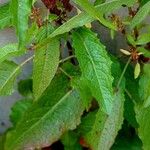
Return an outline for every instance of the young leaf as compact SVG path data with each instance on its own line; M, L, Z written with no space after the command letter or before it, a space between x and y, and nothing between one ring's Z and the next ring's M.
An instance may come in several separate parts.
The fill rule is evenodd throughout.
M140 79L139 84L139 93L141 98L144 102L144 107L146 107L150 106L150 79L149 81L150 77L150 64L145 64L143 70L143 74Z
M73 46L75 49L75 53L78 60L82 72L82 76L86 81L88 86L91 90L92 95L96 98L101 106L101 108L104 112L111 113L112 106L113 100L112 84L113 78L111 75L111 61L109 57L107 55L104 45L101 44L99 40L94 33L87 29L83 28L82 28L73 33Z
M11 113L10 116L11 122L12 122L14 126L18 123L23 116L23 115L28 108L32 105L32 100L23 99L25 100L20 100L17 102L15 104L11 109Z
M148 2L143 6L142 6L131 22L131 28L133 28L142 22L146 17L149 13L150 11L150 1Z
M40 43L36 46L38 47L42 47L44 46L51 41L51 38L65 33L68 32L74 28L80 27L93 21L94 19L91 17L86 13L83 12L75 16L62 25L58 28L50 35ZM110 13L114 11L115 10L116 10L123 6L121 5L126 5L130 7L131 6L137 1L135 0L113 0L109 2L108 2L95 6L96 10L99 12L104 13L102 14L109 13Z
M13 131L8 137L6 144L6 149L10 150L29 149L34 149L48 146L59 139L64 132L75 129L77 125L78 125L80 121L80 117L82 114L84 109L83 108L82 102L77 91L73 90L71 90L67 93L61 98L53 105L48 104L44 106L46 107L40 105L36 103L26 112L21 121L17 125L16 130ZM52 101L54 100L49 97L48 101ZM57 94L59 94L59 91L57 91Z
M146 44L150 42L150 33L147 33L143 34L139 35L139 36L136 42L136 45L142 45Z
M28 18L31 12L32 1L30 0L11 0L10 7L10 12L12 16L12 20L13 24L16 28L16 29L18 36L19 40L19 44L21 47L24 43L26 39L24 38L26 38L26 34L28 27Z
M57 69L59 62L59 54L60 56L59 48L60 44L57 38L53 38L51 41L51 42L41 49L37 49L35 52L35 55L33 69L33 88L34 98L37 100L42 94L48 86L53 78L57 70Z
M116 94L114 98L114 101L112 111L110 115L107 115L102 112L101 113L100 109L96 115L96 119L91 131L85 136L86 141L92 149L96 150L100 150L101 149L106 150L110 149L113 144L116 137L118 133L118 132L121 128L123 121L124 101L124 97L123 90L119 90Z
M16 78L16 77L19 73L20 71L20 67L16 64L13 62L9 61L5 61L1 63L0 66L0 76L1 74L0 79L0 95L10 95L13 91L14 82Z
M18 44L14 43L13 44L9 44L1 48L0 49L0 63L9 58L13 56L19 55L20 53L20 51L18 49Z
M0 6L0 29L2 29L6 27L9 27L11 24L11 15L9 11L9 4L5 4L5 5Z
M76 4L77 3L82 9L83 7L83 11L84 9L87 13L88 14L92 17L100 21L100 23L101 23L105 26L111 29L116 30L117 30L115 26L111 23L106 20L103 16L103 13L99 11L97 11L97 9L87 0L74 0Z

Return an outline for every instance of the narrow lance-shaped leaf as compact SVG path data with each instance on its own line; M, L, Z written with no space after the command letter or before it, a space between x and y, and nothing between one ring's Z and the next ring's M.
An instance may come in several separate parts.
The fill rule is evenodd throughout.
M26 33L28 28L28 22L29 16L31 12L32 1L30 0L11 0L10 7L10 12L12 16L12 21L13 25L17 28L16 29L18 35L19 41L19 46L22 46L24 43L26 37Z
M150 42L150 33L147 33L143 34L139 35L139 36L136 42L136 45L142 45L146 44Z
M83 28L81 29L76 30L78 31L73 32L73 46L75 49L75 54L79 62L79 63L82 73L83 79L84 77L87 83L87 84L90 89L92 94L98 101L101 107L101 108L104 112L111 113L112 106L113 100L112 84L113 78L111 74L111 61L107 54L105 47L101 44L99 40L94 33L87 29Z
M32 107L26 113L22 119L17 125L15 132L14 130L9 136L8 134L8 139L6 143L6 149L10 150L31 149L46 147L50 145L59 139L64 132L75 129L76 127L80 122L80 117L82 114L84 109L83 108L82 102L77 91L73 90L71 90L53 104L52 106L50 102L48 103L44 107L44 100L42 108L40 104L36 104ZM53 101L54 100L49 97L49 101ZM49 91L50 95L54 94ZM59 93L59 91L57 91L57 96Z
M18 65L13 62L9 61L5 61L0 64L0 76L1 74L0 79L0 95L8 95L12 94L13 90L13 88L14 82L22 67L29 61L34 57L30 57L19 65Z
M97 150L106 150L110 149L114 142L119 130L120 130L123 122L123 118L124 96L123 91L121 88L116 94L114 98L113 109L112 107L112 112L109 116L105 114L99 110L96 115L96 119L94 125L92 129L85 137L86 141L92 149Z
M97 112L95 112L89 113L88 117L85 117L79 128L87 146L94 150L106 150L110 149L114 142L119 130L121 129L121 126L123 122L124 101L124 83L123 81L118 90L115 94L113 104L112 110L111 114L108 115L100 110L102 109L100 107ZM114 77L114 81L113 84L115 88L117 84L121 73L120 66L117 62L115 58L111 57L112 61L113 59L112 69L112 73Z
M58 28L51 34L45 39L40 43L36 46L39 47L40 47L44 46L51 41L51 38L61 34L63 34L67 32L68 32L74 28L76 28L84 25L89 23L93 21L94 19L87 14L88 13L83 12L78 15L77 15L69 20ZM110 13L114 11L115 10L119 9L123 5L131 6L137 1L135 0L113 0L109 2L108 2L95 6L96 10L104 14L106 13Z
M116 30L116 28L113 24L109 22L103 17L103 13L99 11L97 11L97 9L87 0L74 0L76 4L77 3L83 10L85 10L87 14L88 14L95 19L99 20L100 22L101 23L105 26L111 29Z
M34 64L33 69L33 91L35 99L37 100L42 94L48 86L53 78L57 70L57 69L59 62L59 54L60 56L59 48L60 44L58 39L57 38L53 38L51 41L51 42L41 49L37 49L35 52Z
M0 95L9 95L13 92L13 88L16 77L19 73L20 71L20 67L19 69L18 65L13 62L9 61L5 61L1 63L0 66L0 76L1 74L0 79Z
M0 6L0 29L2 29L6 27L9 27L11 24L11 15L9 11L9 4L5 4L5 5Z
M133 28L137 25L139 24L146 18L150 11L150 1L148 2L140 8L138 12L135 16L131 22L131 28Z
M9 44L1 48L0 49L0 63L9 58L17 55L21 54L18 49L18 44L14 43L10 44Z

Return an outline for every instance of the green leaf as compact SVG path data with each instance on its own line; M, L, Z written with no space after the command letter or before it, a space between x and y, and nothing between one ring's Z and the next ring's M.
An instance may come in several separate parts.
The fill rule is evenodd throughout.
M140 8L138 12L135 16L131 22L131 28L133 28L142 22L146 17L149 13L150 11L150 1L148 2L143 6Z
M13 92L13 88L15 80L20 71L20 67L16 64L13 62L9 61L5 61L1 63L0 66L0 76L1 74L0 79L0 95L9 95Z
M142 45L146 44L150 42L150 33L147 33L143 34L139 35L139 36L136 42L136 45Z
M74 132L70 132L72 131L66 133L62 136L61 141L62 142L64 146L64 150L82 150L82 148L80 144L79 143L78 138L79 138L77 134Z
M58 28L51 34L45 39L40 43L37 46L37 48L44 46L51 41L51 38L65 33L68 32L74 28L76 28L84 25L93 21L94 19L87 14L88 13L83 12L81 13L80 14L75 16L62 25ZM132 6L135 2L136 4L136 0L113 0L109 2L108 2L95 6L96 10L99 12L104 13L102 14L109 13L110 13L122 7L122 5Z
M97 11L97 9L87 0L74 0L76 4L77 3L83 10L85 10L87 14L88 14L93 18L99 20L100 22L101 23L105 26L111 29L116 30L118 29L113 25L113 24L109 22L103 17L103 13L99 11Z
M133 103L131 98L126 94L125 97L124 112L124 117L132 127L137 128L138 126L138 124L135 117L134 105L135 107L134 103Z
M91 90L92 95L96 98L101 106L101 108L104 112L111 113L112 105L113 101L112 86L113 79L111 75L111 61L109 57L107 55L104 45L101 44L99 40L94 33L87 29L83 28L82 28L73 33L73 46L75 49L75 53L78 60L82 72L82 76L86 81L88 86Z
M105 2L105 0L95 0L94 5L100 5L100 4Z
M146 108L140 107L142 106L137 105L135 109L136 113L136 116L138 124L139 124L138 133L139 136L142 141L143 145L143 148L141 149L148 150L149 150L150 146L150 133L149 135L150 131L150 126L149 128L150 122L150 117L149 119L150 113L150 106L149 106Z
M18 44L14 43L10 44L9 44L1 48L0 49L0 63L7 59L8 59L13 56L16 56L20 54L20 51L18 49Z
M143 103L144 107L146 107L150 106L150 64L145 64L143 70L143 74L140 79L139 84L139 91L140 97L144 103L144 105Z
M57 70L57 69L59 62L59 56L60 54L59 49L60 43L57 38L53 38L51 41L51 42L41 49L37 49L35 52L34 62L33 69L33 88L34 98L37 100L42 94L48 86L53 78Z
M17 34L18 34L19 42L19 46L22 46L24 43L26 39L26 34L28 27L28 22L29 18L28 18L31 12L32 1L30 0L11 0L10 7L10 12L12 15L12 20L13 24L16 28Z
M137 48L138 51L144 53L142 54L146 57L150 57L150 52L146 49L142 47Z
M9 4L5 4L5 5L0 6L0 29L4 29L3 28L11 26L11 16L9 10Z
M140 6L142 6L148 2L150 1L150 0L140 0Z
M18 90L21 95L27 97L28 98L32 98L33 96L33 92L32 88L33 82L32 84L32 79L25 79L27 80L23 80L19 81L18 86Z
M9 61L5 61L0 64L0 76L1 74L0 79L0 95L8 95L12 94L13 90L13 88L14 82L17 76L20 72L22 67L29 61L34 57L31 57L27 59L18 65L13 62Z
M21 121L17 125L16 130L13 131L8 137L6 145L6 150L9 149L13 150L28 149L33 149L38 148L45 147L50 145L59 139L64 132L75 129L76 127L80 122L80 117L82 114L84 109L83 108L82 102L77 91L73 90L70 90L61 98L53 105L46 105L45 107L35 103L25 114ZM54 100L49 97L49 101L53 101ZM57 94L59 94L59 91L57 91Z
M96 115L96 119L91 131L85 136L86 141L92 149L96 150L100 150L101 149L106 150L110 149L114 142L119 130L120 130L123 122L124 101L124 97L123 90L120 89L116 94L114 98L114 101L112 111L110 115L108 115L104 114L100 109Z
M121 135L111 149L112 150L142 150L142 146L141 141L137 138L139 137L135 136L133 138L133 136L129 138L130 137L123 137L123 135ZM129 132L131 132L130 130Z
M141 70L140 64L138 62L135 66L134 74L134 78L137 79L139 77Z
M32 105L32 100L23 99L25 100L20 100L14 104L15 105L11 108L11 112L10 117L12 124L13 122L14 127L21 119L26 110Z

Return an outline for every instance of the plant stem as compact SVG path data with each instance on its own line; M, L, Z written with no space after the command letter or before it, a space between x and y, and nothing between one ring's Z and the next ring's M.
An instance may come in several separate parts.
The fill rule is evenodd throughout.
M70 56L69 56L59 61L59 63L62 63L69 60L70 59L74 58L76 56L74 55Z
M131 62L131 57L130 57L127 62L124 68L119 80L117 86L118 89L120 85L124 75L130 62Z
M30 57L20 64L20 67L24 66L25 64L34 58L34 55Z
M65 70L60 67L59 66L59 70L63 72L69 79L73 79L72 78Z

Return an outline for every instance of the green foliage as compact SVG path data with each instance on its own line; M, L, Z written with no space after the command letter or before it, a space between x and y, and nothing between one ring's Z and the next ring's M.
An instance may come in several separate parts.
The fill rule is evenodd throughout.
M0 6L0 30L11 26L16 30L16 34L18 39L18 43L10 43L0 48L0 95L4 96L10 95L17 90L23 98L19 101L15 103L11 110L10 119L12 123L12 127L5 132L0 138L0 150L11 150L42 149L46 147L53 150L54 145L56 149L73 150L81 150L85 148L95 150L143 150L149 150L150 144L149 126L150 122L150 67L149 63L150 59L150 49L149 23L145 24L144 19L149 15L150 9L150 0L144 0L114 0L109 1L101 0L96 0L91 2L87 0L74 0L72 4L68 1L54 1L50 3L42 0L45 6L42 11L36 4L36 0L11 0L10 3ZM107 45L104 45L100 37L104 36L94 32L95 30L92 22L98 20L104 26L107 31L111 30L112 42L116 42L114 31L123 35L129 51L124 47L120 47L122 55L118 54L117 48L112 54L112 49L106 49ZM22 80L18 76L25 65L33 59L32 75L27 78ZM29 53L32 55L22 62L17 64L13 62L14 58L23 57ZM119 9L128 11L127 16L121 16L115 12ZM121 56L126 54L127 59ZM75 9L79 11L76 13Z
M112 92L112 81L113 79L111 75L111 63L110 59L107 55L104 45L101 44L98 39L93 33L86 29L80 29L73 33L73 46L75 49L75 53L79 62L80 67L82 71L82 76L86 81L88 86L91 90L92 95L96 98L101 106L103 111L110 113L112 108L113 95Z
M131 27L133 28L143 21L147 16L149 14L150 10L150 1L148 1L145 5L140 8L140 9L131 22Z
M11 26L11 15L9 11L9 4L5 4L5 5L0 6L0 29L4 29L3 28Z

